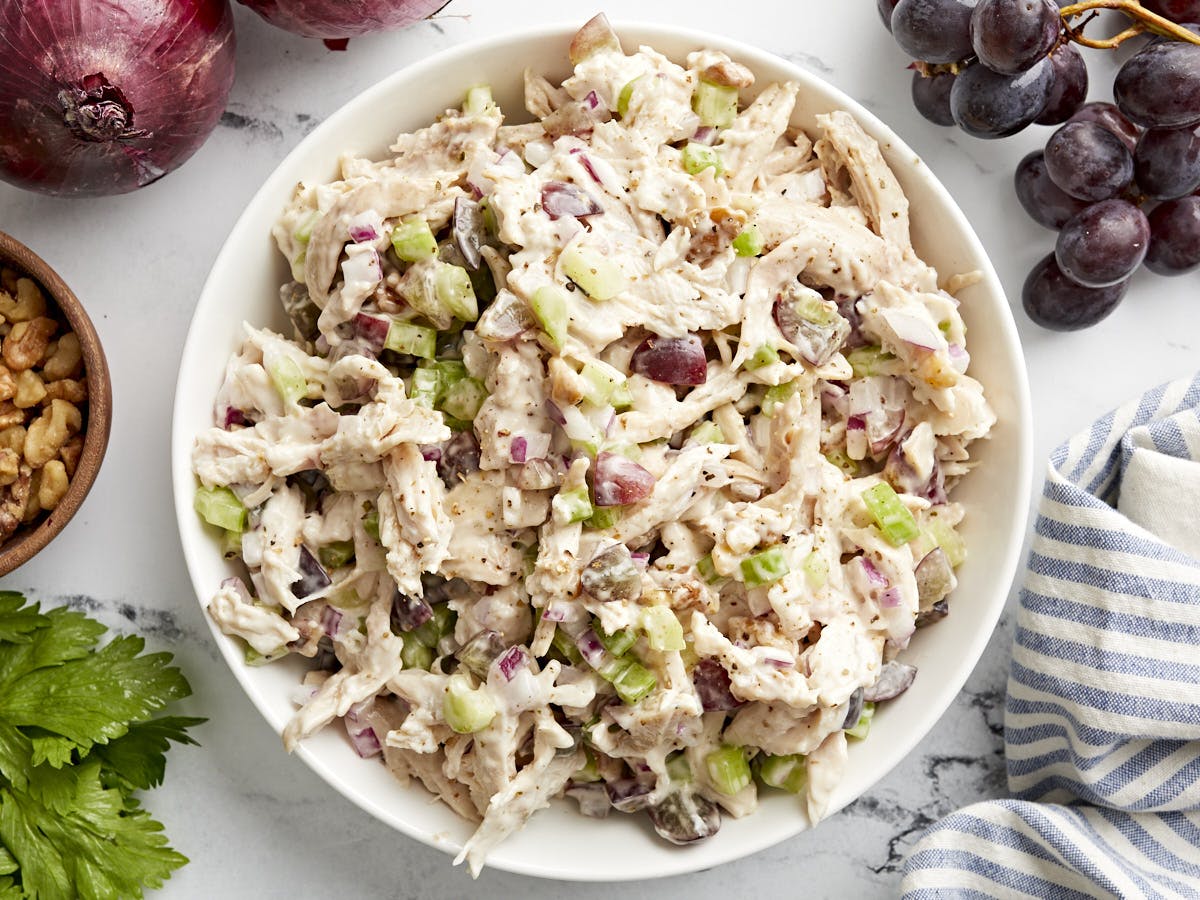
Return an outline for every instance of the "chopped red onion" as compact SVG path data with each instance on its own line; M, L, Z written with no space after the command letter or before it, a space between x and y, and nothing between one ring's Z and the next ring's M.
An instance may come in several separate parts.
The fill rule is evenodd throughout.
M900 604L900 593L897 587L892 586L883 591L880 595L879 600L880 606L884 608L897 608Z
M561 408L552 400L548 398L544 401L544 409L546 414L551 421L560 426L565 426L567 422L566 418Z
M776 669L783 670L792 668L796 665L794 658L784 655L784 651L777 651L772 648L764 647L760 649L760 658L762 662Z
M551 181L542 186L541 199L542 208L552 220L567 217L582 218L603 213L603 209L596 200L576 185L559 181Z
M364 243L377 240L384 231L384 225L381 216L373 209L369 209L353 217L347 224L348 232L352 241L356 243Z
M528 656L524 648L520 646L515 646L510 648L498 658L495 664L498 670L505 680L511 682L519 670L528 663Z
M594 668L599 668L605 660L607 653L593 628L587 628L575 638L576 645L584 660Z
M690 140L695 143L711 146L716 142L718 131L714 126L702 126L698 128L693 136Z
M528 443L526 438L522 436L515 436L510 443L510 458L512 462L522 464L526 462L526 454Z
M338 610L330 606L326 606L322 613L320 621L321 627L325 634L332 638L337 636L343 619L343 614Z
M420 449L424 460L428 462L438 462L442 459L443 452L441 447L436 445L421 445Z
M655 478L649 471L637 463L617 454L601 450L596 457L593 478L593 491L596 505L602 507L624 505L638 502L650 496L655 484Z
M368 726L359 726L352 724L348 716L342 720L349 738L355 750L361 758L370 758L380 754L382 750L380 742L373 729Z
M642 568L648 567L650 559L650 554L646 552L639 551L630 553L632 561Z
M886 588L890 586L889 580L884 576L867 556L863 556L858 559L869 582L874 586Z
M232 407L228 407L225 413L223 426L225 430L229 430L234 426L249 426L251 423L242 411Z
M965 348L956 343L949 345L949 355L951 362L953 368L961 374L966 372L970 361L970 357Z
M248 604L252 602L252 597L250 593L242 579L237 577L228 577L221 582L221 588L229 588L235 591L241 601Z
M594 90L588 93L584 99L584 102L589 108L594 110L598 108L602 105L598 96Z
M594 164L591 158L585 154L581 154L580 159L580 163L594 181L598 184L603 185L603 181Z
M924 318L901 310L884 307L879 310L879 314L901 341L919 349L936 350L943 344L944 340L935 326Z
M393 596L393 602L391 615L392 623L402 631L407 632L411 631L428 621L432 616L432 609L428 602L421 598L408 597L397 590Z
M384 347L391 324L391 319L385 316L379 316L360 312L355 317L353 321L355 336L367 344L370 349L376 353L381 352Z
M545 607L542 614L541 619L545 621L554 622L561 622L566 621L567 615L567 605L552 599Z
M846 428L851 431L865 431L866 425L864 417L860 415L852 415L847 419Z

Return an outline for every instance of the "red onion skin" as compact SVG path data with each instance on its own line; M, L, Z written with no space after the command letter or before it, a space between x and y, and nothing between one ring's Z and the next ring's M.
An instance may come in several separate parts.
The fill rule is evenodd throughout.
M447 4L448 0L238 0L273 25L302 36L336 41L360 36L375 32L397 29L410 25L433 15ZM332 45L330 49L338 50L345 49L344 45Z
M0 178L22 188L59 196L84 197L125 193L152 183L184 163L204 142L223 114L234 76L235 43L232 11L227 0L0 0L0 118Z

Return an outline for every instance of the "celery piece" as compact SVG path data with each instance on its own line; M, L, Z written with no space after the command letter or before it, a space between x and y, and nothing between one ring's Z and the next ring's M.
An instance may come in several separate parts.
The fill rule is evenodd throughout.
M829 571L828 563L815 549L805 559L801 567L811 587L817 589L823 587L827 582Z
M714 789L727 796L733 796L749 785L751 781L751 770L743 749L735 746L724 745L706 756L705 763L709 779Z
M270 362L267 367L272 383L286 404L295 404L307 396L308 386L304 375L299 365L291 356L281 355Z
M595 507L591 516L587 521L587 525L593 528L600 529L608 529L614 527L620 520L622 513L621 507L617 506L609 507Z
M437 372L441 385L446 388L468 377L469 373L464 362L456 359L436 360L430 367Z
M303 284L306 279L306 261L307 255L305 250L298 255L290 264L291 272L293 280Z
M262 654L253 647L248 644L244 647L244 663L249 666L255 667L262 666L286 656L289 654L287 646L283 645L267 654Z
M694 176L699 174L706 168L713 168L715 175L720 176L724 171L722 160L714 148L694 142L689 142L682 151L682 166L687 173Z
M862 496L864 503L887 541L894 546L902 546L917 537L920 531L912 514L901 501L893 488L885 482L881 482L863 491Z
M442 638L453 631L458 615L445 603L441 603L432 606L432 616L419 626L407 634L415 635L415 639L431 649L435 648Z
M411 379L410 397L416 404L429 408L433 408L441 401L441 379L437 370L432 368L418 368L413 371Z
M699 116L702 125L720 128L727 127L735 121L738 110L738 91L736 87L719 85L701 79L698 83L692 99L692 108Z
M762 253L764 246L764 242L760 231L757 225L752 223L746 226L732 241L732 246L737 256L742 257L756 257Z
M242 535L238 532L226 530L222 530L221 539L220 544L223 558L229 560L240 557L242 552Z
M867 345L850 350L845 356L852 368L855 377L863 377L882 374L886 374L888 368L887 363L895 360L894 356L875 345Z
M552 642L552 647L556 650L570 663L574 665L579 665L583 662L583 658L574 640L561 629L556 627Z
M859 740L865 739L868 735L875 712L875 704L871 702L865 702L859 718L857 722L852 728L846 729L846 733L847 737Z
M822 327L827 327L836 323L841 317L837 309L827 304L820 295L812 292L794 293L790 298L791 311L801 319L814 325Z
M404 669L419 669L428 671L434 662L434 653L432 649L418 640L412 632L402 634L402 646L400 654Z
M419 217L413 217L403 221L392 230L391 239L394 252L399 259L406 262L415 262L434 257L437 252L437 242L427 222Z
M311 239L312 232L316 224L320 220L321 216L319 211L313 210L296 229L293 233L293 238L299 243L304 245L308 244Z
M618 95L616 110L619 117L623 119L627 116L634 89L637 82L641 80L642 76L638 76L624 85Z
M240 533L245 530L248 514L246 508L229 487L202 487L197 488L194 498L194 509L207 522L229 532Z
M646 635L648 644L651 649L659 651L680 651L686 646L682 626L674 612L669 607L656 605L644 608L642 612L642 628Z
M385 341L385 348L401 354L407 354L429 359L435 358L436 350L437 331L429 327L393 320L390 325Z
M486 84L481 84L472 87L467 90L462 109L464 114L471 116L483 115L496 108L490 86Z
M583 247L577 243L568 246L561 254L560 261L563 273L592 299L598 301L610 300L626 288L627 280L625 275L615 263L596 252Z
M580 375L587 385L585 399L597 406L602 406L609 403L615 391L626 382L626 377L616 368L599 360L589 360L582 368Z
M585 748L585 765L571 776L571 780L578 783L591 783L601 781L601 775L594 756L591 751Z
M769 417L773 416L778 406L785 402L795 392L795 382L787 382L786 383L769 387L765 394L761 406L761 411Z
M490 724L496 713L495 703L485 688L473 689L468 678L460 674L450 675L443 700L443 717L448 725L457 733L462 734L478 732Z
M719 425L711 421L705 420L696 425L691 431L688 437L688 441L700 444L721 443L727 442L725 436Z
M667 759L666 766L668 777L673 783L688 783L694 779L686 753L681 751L673 754Z
M823 453L826 460L841 470L847 475L852 478L857 477L859 470L859 463L855 460L851 459L844 451L835 448Z
M380 535L379 516L378 511L374 506L370 506L370 508L365 510L362 519L363 527L367 534L376 540L377 542L381 540Z
M569 490L561 491L554 497L552 504L556 517L561 519L567 524L584 521L592 515L593 509L586 486Z
M716 570L710 553L697 561L696 568L702 579L708 584L714 584L723 578Z
M441 404L441 410L453 417L467 422L473 421L487 397L488 393L483 383L477 379L468 377L456 382L449 387Z
M616 631L608 635L601 627L598 620L593 620L592 625L602 645L615 657L623 657L633 646L637 640L637 634L631 629L624 629Z
M784 790L793 794L800 794L805 790L807 783L807 770L806 757L801 754L780 755L760 754L755 760L755 768L759 781L765 785Z
M561 350L567 337L569 322L569 298L565 290L557 286L542 286L535 291L531 300L531 309L541 328L556 349Z
M790 569L786 560L782 546L776 546L764 550L741 561L740 566L743 581L748 588L760 587L777 581L789 573Z
M745 368L749 370L755 370L779 362L780 358L778 352L774 347L764 344L757 348L744 364Z
M657 685L657 679L655 675L639 663L630 659L622 659L620 667L610 680L620 698L627 704L635 704L652 692Z
M318 555L321 564L328 569L341 567L346 565L355 557L355 546L352 540L336 541L319 548Z
M479 315L478 303L469 274L464 268L447 263L443 263L437 266L434 278L434 289L438 302L456 318L465 322L472 322L478 319Z
M633 397L627 381L617 385L609 399L609 403L613 406L614 410L619 411L630 409L633 405Z
M926 530L937 546L941 548L946 555L951 567L956 568L965 561L967 554L966 543L954 527L947 524L932 515L926 525Z

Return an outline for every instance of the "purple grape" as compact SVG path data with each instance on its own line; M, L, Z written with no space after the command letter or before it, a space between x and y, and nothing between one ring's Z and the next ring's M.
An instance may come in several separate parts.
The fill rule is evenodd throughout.
M1068 122L1052 135L1045 148L1045 161L1049 177L1065 192L1080 199L1094 201L1104 200L1117 195L1133 180L1133 158L1120 139L1097 122Z
M1200 186L1200 129L1186 127L1178 129L1149 129L1143 133L1134 151L1135 179L1142 192L1154 199L1174 199L1190 194Z
M596 455L593 479L593 493L595 505L601 507L617 506L640 502L650 495L655 485L655 478L648 470L628 458L615 453L602 451Z
M892 25L891 21L893 12L899 0L877 0L877 8L881 19L885 27L890 33L892 30Z
M1022 299L1025 311L1036 324L1051 330L1066 331L1086 328L1100 321L1112 312L1126 294L1128 281L1104 288L1087 288L1069 279L1058 267L1054 254L1049 254L1038 263L1030 273L1023 286Z
M1087 207L1088 202L1070 196L1063 191L1050 179L1046 169L1043 150L1030 152L1019 164L1014 177L1015 190L1019 201L1027 213L1037 222L1045 227L1056 230L1061 228L1069 219Z
M1125 281L1134 273L1145 257L1150 239L1150 226L1144 213L1136 206L1124 200L1109 199L1090 206L1067 222L1061 230L1056 245L1055 257L1059 267L1066 276L1086 287L1097 288L1106 287Z
M1043 59L1028 71L1015 76L997 73L978 63L971 64L956 77L951 93L951 108L956 123L966 133L979 138L1000 138L1015 134L1036 120L1046 106L1052 79L1052 70L1048 59Z
M1053 50L1049 57L1052 70L1052 80L1046 107L1036 120L1036 124L1049 125L1061 124L1076 114L1086 98L1089 84L1088 72L1085 61L1073 44L1065 43Z
M455 487L468 475L479 470L481 451L479 443L472 431L468 430L458 433L443 445L441 455L437 461L438 474L450 489Z
M1052 0L979 0L971 16L970 31L973 48L981 63L996 72L1012 75L1029 70L1040 60L1048 55L1057 42L1062 31L1062 21L1057 7Z
M705 711L726 711L735 709L743 705L744 701L738 699L732 694L730 676L720 662L710 658L702 658L692 669L692 680Z
M1140 129L1126 118L1114 104L1100 101L1094 101L1083 105L1079 110L1070 117L1069 122L1094 122L1101 125L1121 140L1132 154L1140 135Z
M1134 123L1147 127L1168 128L1179 127L1200 122L1200 46L1179 40L1147 45L1123 64L1115 79L1113 89L1117 107Z
M631 371L658 382L675 385L697 385L705 383L707 376L707 360L703 345L699 337L690 334L682 338L667 338L652 336L644 340L634 352L630 365Z
M975 0L899 0L891 16L892 33L897 43L904 52L914 59L932 63L949 63L959 61L971 56L970 22Z
M943 126L951 126L955 124L950 105L950 95L956 76L949 72L941 72L926 76L919 71L914 71L912 86L912 98L914 106L921 115L932 123Z
M1168 276L1180 275L1191 271L1200 266L1200 197L1189 196L1159 204L1148 216L1151 234L1150 245L1145 261L1146 267L1157 274Z
M1200 22L1200 0L1142 0L1142 6L1155 13L1178 23Z

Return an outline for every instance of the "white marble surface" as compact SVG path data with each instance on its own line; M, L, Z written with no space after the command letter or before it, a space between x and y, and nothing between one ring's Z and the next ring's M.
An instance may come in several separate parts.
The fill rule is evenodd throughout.
M28 243L59 269L90 310L107 350L114 380L115 418L108 459L86 506L48 552L0 582L2 588L27 590L45 601L79 603L113 626L145 632L153 646L174 650L196 689L185 710L212 718L197 734L205 746L172 751L166 785L148 801L177 846L193 860L160 894L166 898L322 896L419 898L509 896L602 898L611 887L544 882L488 871L474 884L442 854L406 839L360 812L283 751L218 657L186 578L169 496L168 431L175 375L194 300L226 233L260 182L307 131L354 94L401 66L454 44L544 21L583 21L597 8L579 0L453 0L437 19L402 33L355 40L344 54L276 31L238 7L239 76L224 123L191 162L161 182L126 198L72 202L43 198L0 185L0 227ZM1045 141L1046 128L990 144L924 123L911 108L906 61L882 29L871 0L760 0L735 4L698 0L607 0L612 18L641 18L716 30L787 57L844 89L889 122L947 184L979 232L1015 305L1033 386L1036 458L1042 459L1058 441L1126 397L1195 368L1196 276L1172 281L1139 274L1124 305L1107 322L1087 332L1062 336L1037 329L1019 312L1019 290L1027 269L1051 247L1051 236L1025 218L1010 189L1011 171L1023 153ZM1001 714L1013 616L1008 614L959 700L920 747L866 797L820 828L746 860L690 876L626 885L618 893L630 897L883 897L896 893L901 855L922 827L959 805L1002 793ZM1095 95L1107 93L1111 61L1092 61Z

